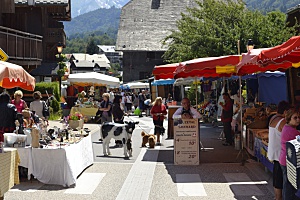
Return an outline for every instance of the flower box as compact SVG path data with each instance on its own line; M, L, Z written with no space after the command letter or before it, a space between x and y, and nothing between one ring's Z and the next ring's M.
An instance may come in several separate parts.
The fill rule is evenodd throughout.
M78 128L78 126L80 130L81 128L82 130L84 122L83 119L79 119L81 120L69 120L69 126L74 130Z

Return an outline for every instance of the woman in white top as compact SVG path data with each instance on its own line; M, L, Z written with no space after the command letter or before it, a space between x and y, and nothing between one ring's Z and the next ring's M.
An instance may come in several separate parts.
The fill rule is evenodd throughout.
M125 104L127 111L128 112L132 110L132 95L129 93L127 93L126 96L126 100Z
M281 150L281 134L283 127L286 123L285 117L286 113L286 112L290 107L289 103L285 101L281 101L278 105L277 112L270 120L269 125L269 139L267 156L269 160L273 161L273 185L275 193L275 199L282 199L283 177L283 173L280 166L279 162L279 158Z
M123 93L122 98L121 105L124 109L125 112L127 112L127 109L125 105L126 101L126 95L127 94Z
M38 115L40 118L45 117L46 119L46 116L43 116L43 110L45 102L41 100L42 96L40 91L37 91L33 93L34 102L33 100L30 104L30 111L34 111L36 115Z

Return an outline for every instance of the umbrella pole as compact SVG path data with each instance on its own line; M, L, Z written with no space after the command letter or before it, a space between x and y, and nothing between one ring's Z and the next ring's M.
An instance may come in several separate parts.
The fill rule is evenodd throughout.
M240 100L239 98L240 103L239 107L240 111L240 118L241 134L240 138L241 144L241 149L238 154L236 158L237 159L241 153L242 160L241 161L241 165L244 165L245 164L244 153L245 149L244 151L243 132L243 122L242 118L243 120L242 111L242 78L243 77L239 76L239 92L240 98L239 96ZM240 55L240 40L237 41L238 51L238 55Z
M242 107L242 84L241 79L242 79L240 75L239 77L239 85L240 87L239 92L240 98L239 96L240 103L239 107L240 111L240 121L241 131L240 140L241 144L241 148L236 158L236 161L241 153L241 164L242 166L245 165L246 160L245 159L244 154L246 153L248 155L246 151L245 153L243 138L243 128Z
M195 101L196 103L196 107L198 107L197 104L198 103L197 100L198 99L197 95L198 97L197 93L198 87L197 82L197 78L195 77L196 88L195 93L196 91L196 97Z

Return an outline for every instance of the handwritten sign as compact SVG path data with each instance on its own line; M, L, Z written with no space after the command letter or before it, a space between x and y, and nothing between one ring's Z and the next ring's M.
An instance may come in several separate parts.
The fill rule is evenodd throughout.
M199 128L198 119L174 119L174 159L175 165L199 165Z

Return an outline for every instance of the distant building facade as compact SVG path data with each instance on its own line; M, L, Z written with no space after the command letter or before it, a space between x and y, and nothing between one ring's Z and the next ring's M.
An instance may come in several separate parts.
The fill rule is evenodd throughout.
M70 58L70 67L71 73L76 73L95 72L100 72L104 74L108 74L107 73L110 68L110 62L106 56L107 55L101 54L95 54L91 55L82 53L73 53Z
M61 21L71 21L71 0L5 0L1 0L0 11L0 47L8 54L10 62L23 66L29 72L44 64L53 68L53 64L57 62L55 56L57 53L56 45L60 42L65 46L66 37L63 24Z
M180 12L185 12L187 7L191 7L195 6L194 0L130 0L122 9L115 51L123 51L123 81L128 82L136 80L146 79L151 77L154 66L165 64L162 58L162 56L167 49L167 46L162 46L162 40L171 33L171 30L177 30L176 21L181 18Z
M123 53L119 51L115 51L115 46L101 45L97 45L99 48L99 54L105 54L106 56L109 60L111 64L121 64L122 58Z

